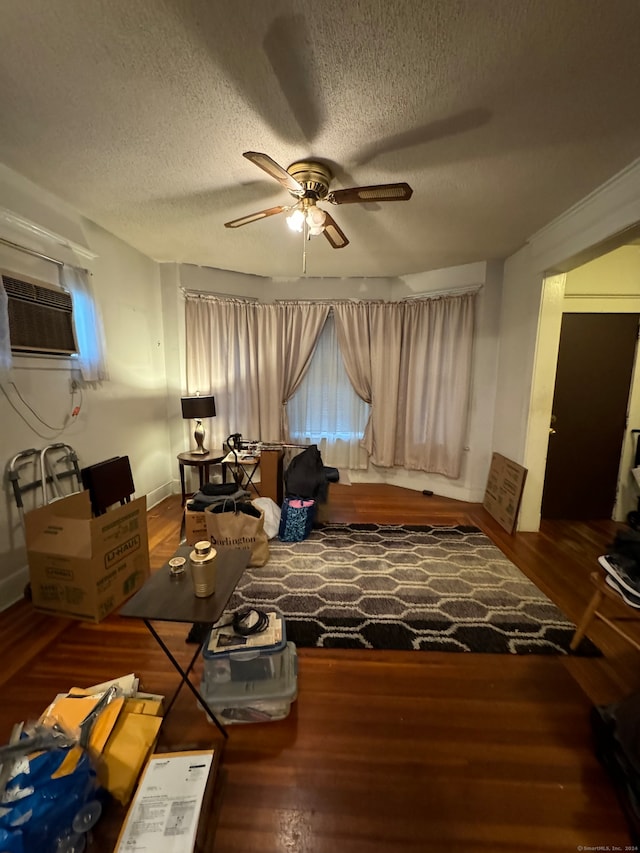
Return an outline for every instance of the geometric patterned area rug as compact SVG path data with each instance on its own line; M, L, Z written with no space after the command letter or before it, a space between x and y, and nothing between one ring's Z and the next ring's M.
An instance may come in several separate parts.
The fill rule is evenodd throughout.
M287 638L300 647L326 647L529 654L566 654L575 628L560 611L477 527L358 524L329 524L314 530L305 541L292 543L270 540L270 559L264 567L246 569L227 607L233 610L247 607L276 608L285 617ZM578 653L585 655L600 654L587 640Z

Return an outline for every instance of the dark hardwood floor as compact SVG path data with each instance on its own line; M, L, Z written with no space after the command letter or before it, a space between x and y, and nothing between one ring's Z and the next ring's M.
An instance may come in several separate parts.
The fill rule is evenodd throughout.
M640 654L598 621L589 635L603 651L603 658L488 655L299 649L299 694L288 718L280 722L230 727L221 762L206 849L220 853L367 853L374 851L539 853L630 844L626 823L611 784L594 756L589 725L589 706L616 700L640 687ZM39 615L24 601L3 612L0 627L3 690L0 711L0 736L5 742L15 721L36 718L57 692L135 671L146 689L171 695L177 678L143 624L113 616L96 626ZM546 522L539 533L509 535L479 506L390 486L333 484L330 491L329 520L411 523L477 524L572 620L577 622L593 591L588 579L619 526L611 522L584 524ZM163 727L162 742L173 747L219 743L217 733L184 690ZM152 568L157 568L176 550L181 513L179 496L173 496L148 513ZM96 828L89 851L112 851L122 811L117 809ZM186 661L193 647L184 644L185 626L161 626L177 656ZM629 618L629 608L610 602L611 615ZM627 627L640 642L640 624Z

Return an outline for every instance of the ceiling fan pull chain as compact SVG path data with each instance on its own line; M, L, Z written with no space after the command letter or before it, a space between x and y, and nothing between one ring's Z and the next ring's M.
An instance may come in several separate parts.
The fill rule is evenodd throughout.
M303 270L302 268L303 275L306 275L306 256L308 236L308 229L306 220L306 216L303 225Z

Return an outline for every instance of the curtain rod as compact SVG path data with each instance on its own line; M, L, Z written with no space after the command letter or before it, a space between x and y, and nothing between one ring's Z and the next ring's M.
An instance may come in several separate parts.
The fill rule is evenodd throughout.
M2 237L0 237L0 243L14 249L54 264L62 269L65 266L64 262L33 249L26 247ZM94 274L88 269L70 264L65 265L69 267L87 273L90 277Z
M464 287L448 289L447 290L427 291L403 297L401 301L413 301L422 299L437 298L444 296L457 296L469 293L477 293L483 289L483 284L473 285Z
M26 247L2 237L0 237L0 243L22 252L39 258L54 264L63 268L64 263L57 259L53 258L35 250Z
M186 288L181 285L180 290L185 298L200 299L205 300L209 299L213 300L218 299L240 302L248 302L255 303L259 301L257 297L244 296L208 291L203 291Z

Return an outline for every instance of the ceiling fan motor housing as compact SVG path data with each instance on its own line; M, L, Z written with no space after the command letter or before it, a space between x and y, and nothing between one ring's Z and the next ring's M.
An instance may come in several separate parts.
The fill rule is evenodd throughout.
M299 182L304 188L305 192L303 198L308 198L321 199L327 196L330 184L333 177L332 173L326 165L316 161L296 161L287 168L287 172ZM295 197L300 198L299 194L291 193Z

